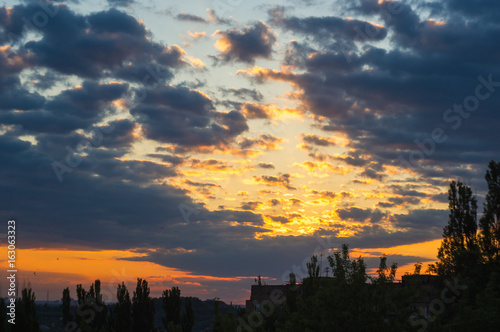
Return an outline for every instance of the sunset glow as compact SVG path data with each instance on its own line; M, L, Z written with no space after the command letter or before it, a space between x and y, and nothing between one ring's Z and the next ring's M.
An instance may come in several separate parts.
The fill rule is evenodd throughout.
M398 265L396 280L422 261L423 271L435 260L448 217L448 190L450 181L460 180L473 188L481 208L487 191L484 176L487 162L500 156L497 137L500 105L497 33L482 21L498 25L489 15L467 10L455 1L424 3L385 1L224 1L166 1L43 2L6 0L0 10L0 144L2 205L0 234L7 234L7 220L16 220L18 282L31 284L39 299L60 300L63 288L70 287L73 299L77 283L87 287L98 278L105 286L106 302L115 302L117 285L122 281L132 288L138 277L148 280L154 297L177 285L184 295L243 305L258 275L270 284L284 284L286 272L314 255L322 255L322 275L327 275L327 257L348 243L352 258L363 257L372 276L384 254ZM42 27L24 27L21 18L31 18L39 11L48 18ZM2 235L0 263L7 267L7 246ZM1 293L5 293L7 268L1 269Z

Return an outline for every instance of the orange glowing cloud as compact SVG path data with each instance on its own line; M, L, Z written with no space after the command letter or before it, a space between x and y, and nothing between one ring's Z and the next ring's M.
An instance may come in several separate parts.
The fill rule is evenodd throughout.
M280 108L275 105L271 104L260 104L256 103L246 102L241 107L241 112L249 119L272 119L297 118L304 118L304 111L300 109L294 108Z
M306 170L312 175L316 177L323 177L327 175L325 174L321 175L315 172L317 171L321 171L329 173L333 173L343 175L350 173L354 169L341 166L335 166L328 162L324 161L319 161L315 162L311 161L305 161L301 163L294 163L293 166L301 167Z

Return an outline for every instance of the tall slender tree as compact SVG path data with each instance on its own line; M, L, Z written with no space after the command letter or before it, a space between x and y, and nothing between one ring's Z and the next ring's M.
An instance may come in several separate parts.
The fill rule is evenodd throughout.
M449 220L443 231L443 239L438 252L438 261L435 266L434 270L440 275L450 278L463 275L473 265L478 264L479 250L477 235L477 201L470 187L465 185L461 182L452 181L448 192L449 206Z
M123 281L122 284L118 284L117 291L117 303L115 307L115 325L116 331L128 332L132 330L131 317L131 301L129 293Z
M310 278L314 278L319 277L319 273L320 267L318 264L318 259L316 255L313 255L311 258L310 262L306 264L308 272L308 277Z
M63 321L64 325L65 325L73 320L70 307L71 302L69 286L63 290L62 299L61 298L62 303Z
M150 297L150 289L148 286L148 281L138 278L137 283L136 290L134 291L132 305L133 329L134 332L148 332L153 331L154 325L154 318L155 310L153 301Z
M194 326L194 311L192 305L192 299L193 298L190 297L186 298L185 311L182 316L181 323L182 321L182 331L185 332L192 332L192 330Z
M488 187L488 193L487 193L484 205L484 213L480 220L480 239L481 249L486 261L490 262L494 260L500 260L500 162L490 161L485 177Z
M16 300L16 324L12 326L12 331L29 332L36 332L40 331L39 324L36 312L35 294L32 290L30 286L22 290L22 296Z

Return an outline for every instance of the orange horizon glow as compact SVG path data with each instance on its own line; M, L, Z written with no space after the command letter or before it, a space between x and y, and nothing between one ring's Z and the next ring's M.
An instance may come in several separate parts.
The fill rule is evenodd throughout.
M50 289L51 294L57 293L56 298L52 295L51 300L59 299L64 288L69 287L73 298L77 297L74 288L78 284L82 284L87 290L95 280L99 279L101 283L103 298L107 303L116 302L116 286L124 281L132 295L137 278L146 279L151 289L151 296L160 297L163 290L176 286L180 288L183 296L189 296L198 297L202 300L217 297L224 301L243 304L246 300L255 276L221 277L206 275L199 275L147 261L138 261L126 260L140 258L146 255L130 250L104 250L42 249L18 249L17 253L19 281L23 284L31 284L39 299L45 299L45 291ZM423 265L421 273L425 273L427 265L436 261L437 249L441 241L437 239L421 243L384 248L354 249L350 251L351 260L360 257L380 257L382 253L390 256L395 254L428 258ZM208 284L214 281L224 282L228 284L247 281L238 294L232 294L232 298L217 296L218 289ZM396 280L400 280L402 275L413 272L415 263L409 263L398 267ZM377 267L366 269L369 275L375 276ZM0 251L4 253L1 257L6 257L7 246L1 246ZM1 259L1 264L6 267L6 259ZM262 276L272 282L272 277ZM388 259L388 265L392 264L392 260Z

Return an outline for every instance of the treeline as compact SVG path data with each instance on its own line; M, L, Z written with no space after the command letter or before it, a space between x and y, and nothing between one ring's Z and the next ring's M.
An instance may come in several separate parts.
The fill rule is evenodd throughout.
M163 315L162 327L154 325L155 309L154 301L150 294L150 289L147 281L139 278L132 299L124 283L118 284L117 291L117 304L105 304L102 298L100 280L96 280L87 292L80 283L76 288L78 303L76 310L72 310L70 292L69 288L64 289L62 295L62 316L65 332L152 332L157 331L192 332L194 325L194 314L191 297L186 298L184 311L181 316L181 290L177 287L173 287L164 291L161 296ZM8 323L6 318L9 309L2 297L0 301L0 312L1 316L0 331L38 332L40 329L36 311L35 296L30 287L23 289L21 297L16 300L15 315L15 324Z

